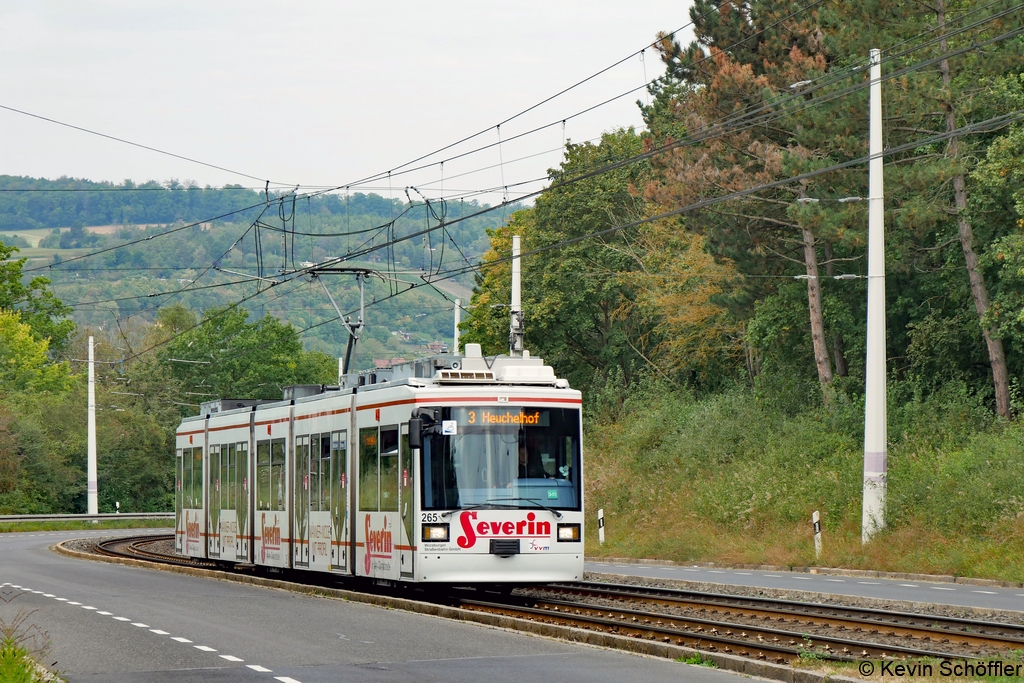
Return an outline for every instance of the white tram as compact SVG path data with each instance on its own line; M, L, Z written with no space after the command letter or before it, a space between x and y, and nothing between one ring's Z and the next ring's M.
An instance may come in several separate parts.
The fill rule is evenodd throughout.
M282 402L217 400L203 405L199 416L184 419L176 436L176 551L182 555L276 568L328 572L390 583L507 584L577 580L583 576L583 522L581 396L537 357L482 357L479 344L466 344L466 356L444 354L375 371L345 376L340 387L289 387Z

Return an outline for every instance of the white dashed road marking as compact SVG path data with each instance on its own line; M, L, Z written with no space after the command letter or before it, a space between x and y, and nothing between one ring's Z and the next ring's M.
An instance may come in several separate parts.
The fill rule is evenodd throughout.
M750 576L752 574L745 572L735 572L736 575Z
M994 595L998 593L994 591L974 590L971 592L982 594Z
M937 590L950 591L954 591L957 589L952 588L940 587L936 586L932 586L931 588Z
M805 577L799 576L795 576L792 578L799 580L812 580L812 577Z
M279 681L282 683L301 683L301 682L289 677L275 677L275 680Z
M97 615L112 616L112 612L100 611L96 607L69 600L65 598L59 598L52 594L45 594L41 591L36 591L18 586L12 586L26 592L42 595L72 605L79 606L86 610L96 610ZM171 634L167 631L151 628L147 624L140 622L131 622L133 626L147 628L154 634L163 636ZM258 665L245 665L250 669L263 673L272 673L272 670ZM245 662L240 658L234 655L217 655L228 662ZM203 645L193 645L194 648L204 652L218 652L215 648ZM276 678L283 683L302 683L294 679L285 677ZM192 643L193 641L183 637L171 637L175 641L181 643ZM116 621L130 622L129 618L125 617L113 616ZM1 586L11 586L12 584L6 583Z
M920 586L913 584L899 584L900 586L905 587L909 587L916 588Z
M832 579L826 578L825 581L832 582L845 582L845 580L841 579Z
M860 581L857 583L864 585L880 585L880 583L878 582L874 582Z

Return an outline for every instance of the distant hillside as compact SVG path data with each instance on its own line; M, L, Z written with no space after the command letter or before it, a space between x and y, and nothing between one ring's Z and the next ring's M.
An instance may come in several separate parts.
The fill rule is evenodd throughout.
M280 271L385 244L438 224L438 216L450 222L487 208L475 202L412 204L371 194L327 195L285 203L284 218L275 204L268 210L262 193L238 187L213 188L185 187L174 183L114 184L67 178L51 180L0 175L0 241L20 244L31 268L43 266L57 296L74 307L76 322L106 327L128 316L151 321L160 305L179 302L196 311L222 306L256 294L256 276L273 277ZM357 365L369 367L374 358L417 354L428 341L451 341L453 299L460 295L466 306L475 280L471 271L440 286L445 295L425 286L406 294L394 295L408 286L397 281L420 282L419 272L437 272L475 264L489 245L487 229L500 226L508 209L466 219L424 236L419 236L370 253L351 263L383 272L367 284L367 326L357 354ZM336 315L320 284L302 279L257 295L244 304L257 316L270 312L301 329L311 328L303 337L307 345L338 356L348 338L339 322L325 322ZM324 279L345 312L358 307L358 291L352 276L336 275ZM74 262L65 259L141 239L145 241ZM25 248L24 236L11 236L28 231L36 248Z

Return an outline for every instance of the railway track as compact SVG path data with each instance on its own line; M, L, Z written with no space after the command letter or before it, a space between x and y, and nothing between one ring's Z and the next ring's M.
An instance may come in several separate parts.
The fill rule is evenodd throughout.
M684 646L707 652L730 654L778 663L789 663L806 658L845 661L873 658L896 659L965 659L1004 656L1010 652L1024 650L1024 626L956 618L764 598L746 597L663 588L589 582L579 582L522 589L510 596L489 595L485 601L474 591L460 590L434 595L433 599L466 609L636 639ZM210 561L188 560L154 550L152 546L173 540L173 535L149 535L108 540L95 544L98 553L184 566L213 568L219 565Z
M148 546L175 540L173 534L160 535L148 534L144 535L114 538L97 542L94 547L96 553L107 556L131 559L141 559L170 565L206 568L216 568L216 563L211 561L195 560L150 550Z

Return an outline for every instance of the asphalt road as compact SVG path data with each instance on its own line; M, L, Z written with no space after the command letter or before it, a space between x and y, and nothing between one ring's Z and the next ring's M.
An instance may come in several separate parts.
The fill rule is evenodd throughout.
M633 680L658 682L735 683L736 674L578 645L373 606L158 571L66 558L47 549L56 541L83 536L83 531L34 534L0 534L0 619L9 624L23 614L24 625L46 633L51 647L44 661L54 667L70 682L136 683L251 682L314 683L332 681L374 682L411 681L457 683L486 680L490 683L542 681L612 683Z
M1024 589L1001 588L960 584L839 576L793 572L777 572L750 570L714 569L698 567L622 564L599 562L585 562L585 571L646 577L696 581L732 585L819 592L891 600L900 600L951 605L1024 611Z

